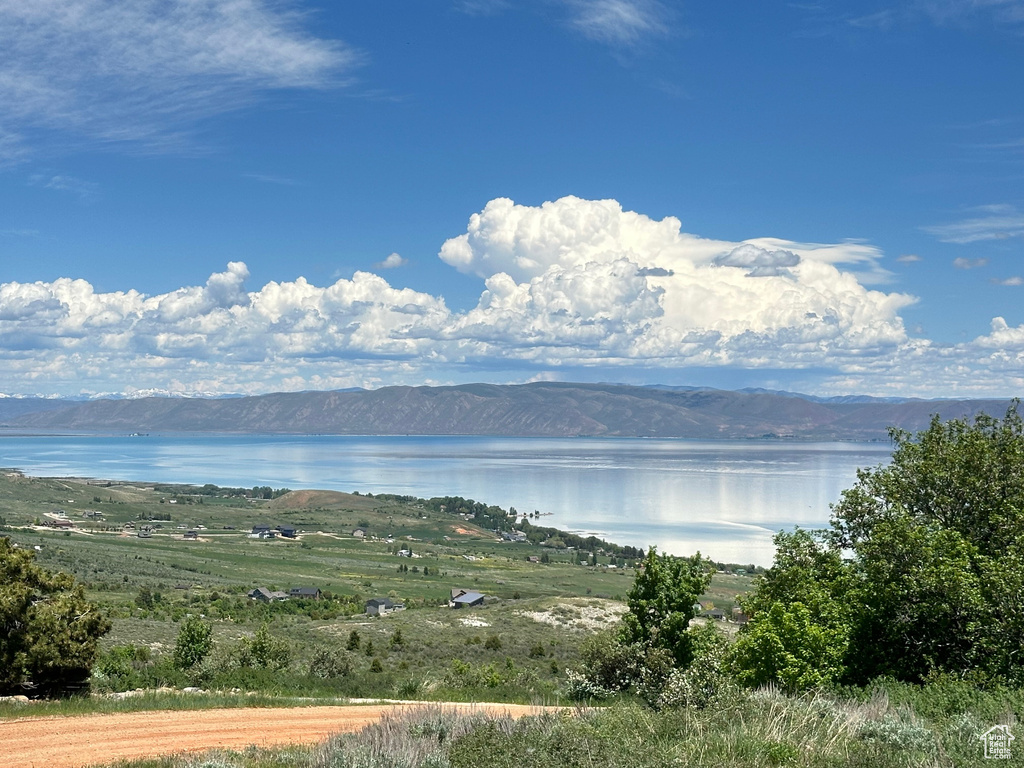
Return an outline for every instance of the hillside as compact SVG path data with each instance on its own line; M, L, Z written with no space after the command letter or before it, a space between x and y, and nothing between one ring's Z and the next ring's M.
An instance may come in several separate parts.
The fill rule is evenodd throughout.
M889 425L916 431L925 427L933 413L947 419L985 412L1002 415L1010 402L995 400L917 400L899 401L852 398L825 400L782 393L640 387L620 385L536 383L521 385L474 384L448 387L388 387L376 390L286 393L227 399L171 398L101 400L6 416L3 423L12 428L133 431L242 432L313 434L444 435L675 437L705 439L779 437L868 440L884 439Z

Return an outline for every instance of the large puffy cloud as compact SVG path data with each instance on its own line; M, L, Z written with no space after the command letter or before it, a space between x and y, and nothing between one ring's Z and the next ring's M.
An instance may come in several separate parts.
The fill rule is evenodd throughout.
M680 220L670 216L660 221L623 209L615 200L591 201L568 197L536 207L518 205L507 199L494 200L470 219L466 233L445 242L439 257L461 271L489 278L487 282L520 285L517 295L532 297L515 305L520 316L510 324L508 307L497 311L485 299L473 314L481 325L486 316L519 328L533 329L548 306L538 300L572 272L572 293L607 298L606 312L626 317L637 308L645 321L616 326L617 356L659 360L666 364L701 363L771 365L822 364L830 356L877 350L907 341L899 310L915 300L909 295L868 290L855 272L839 269L845 261L875 277L883 272L877 265L879 254L863 244L825 245L769 240L732 243L705 239L682 232ZM633 291L630 299L609 285L621 288L643 276L647 293ZM611 280L608 265L634 264ZM588 306L579 318L598 317L599 308Z
M657 220L623 209L614 201L589 201L570 197L533 207L496 199L471 217L466 232L442 244L441 260L482 279L480 299L467 311L453 312L442 297L393 286L376 274L361 272L322 288L301 277L248 290L246 264L233 262L202 284L150 297L136 291L97 293L85 280L64 278L48 283L0 284L0 390L24 393L71 393L81 391L265 392L270 390L456 381L498 375L503 381L542 377L555 369L601 368L603 379L627 378L633 370L648 381L664 380L671 368L718 367L826 371L807 387L819 391L918 394L993 394L993 382L1015 387L1024 357L1024 328L1012 328L997 317L990 334L965 344L945 347L907 336L899 313L914 297L867 287L885 276L879 251L863 243L809 244L766 238L740 243L710 240L685 233L676 218Z

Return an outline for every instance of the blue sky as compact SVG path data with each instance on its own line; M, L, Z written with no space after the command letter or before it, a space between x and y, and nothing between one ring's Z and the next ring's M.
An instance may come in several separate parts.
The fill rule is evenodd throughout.
M1024 183L1024 3L1020 0L912 0L902 3L664 3L653 0L228 1L0 0L0 391L11 395L131 392L226 393L478 381L576 380L782 388L824 394L858 393L931 397L1020 395L1024 381Z

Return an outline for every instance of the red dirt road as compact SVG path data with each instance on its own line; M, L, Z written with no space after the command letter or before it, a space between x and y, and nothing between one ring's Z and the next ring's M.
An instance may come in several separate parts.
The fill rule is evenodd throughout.
M157 711L60 717L22 718L0 722L0 765L4 768L79 768L110 763L120 759L149 757L221 748L238 750L253 744L262 747L292 743L311 743L321 741L334 733L355 731L378 720L384 713L405 710L423 705L376 704L355 706L330 706L277 709L223 709L192 711ZM456 708L518 717L541 712L545 708L508 704L444 704L444 708Z

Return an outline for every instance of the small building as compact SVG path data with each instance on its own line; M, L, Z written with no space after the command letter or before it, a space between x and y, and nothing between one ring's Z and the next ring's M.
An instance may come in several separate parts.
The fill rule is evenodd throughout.
M725 618L725 612L721 609L713 609L704 612L703 616L707 618L712 619L718 621L723 621Z
M482 593L464 590L452 590L452 596L448 606L454 609L474 607L482 605L485 597Z
M184 540L198 540L198 532L195 530L187 530L183 535Z
M271 530L269 525L262 524L260 525L254 525L251 532L255 535L262 533L270 532Z
M537 556L529 556L527 560L531 563L539 563L541 559Z
M267 603L277 601L289 600L289 595L282 591L272 591L264 587L260 587L254 589L247 593L248 597L254 600Z
M139 530L138 529L137 536L139 538L152 538L152 530L147 526L145 526Z
M311 587L292 587L289 592L289 596L295 598L319 600L321 597L322 593L319 588Z
M373 598L366 601L365 606L366 615L384 615L403 610L405 608L404 604L398 602L394 602L388 598Z
M361 528L358 528L352 531L352 536L356 538L364 539L367 535L365 530Z
M68 519L56 519L49 522L50 526L57 529L70 529L74 527L74 523Z
M278 525L276 529L282 537L291 538L295 538L297 533L295 527L288 525Z

